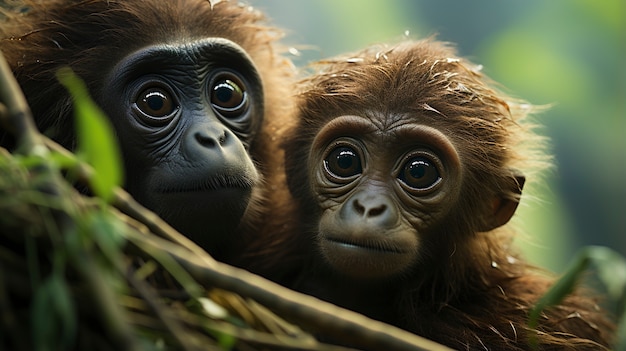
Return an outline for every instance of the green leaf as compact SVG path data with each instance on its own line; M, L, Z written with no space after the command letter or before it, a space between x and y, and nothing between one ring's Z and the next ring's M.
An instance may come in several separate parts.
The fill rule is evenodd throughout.
M48 159L54 163L58 168L66 170L71 170L79 166L79 162L77 158L73 154L69 155L63 154L52 150L48 156Z
M61 274L54 273L41 284L36 291L33 299L32 316L33 337L35 349L39 351L50 350L56 350L71 349L76 337L77 327L76 315L73 301L66 283Z
M568 295L572 292L579 278L583 275L591 263L596 268L600 281L605 285L610 297L618 302L618 309L617 314L620 321L618 339L618 343L622 344L626 344L626 338L624 334L626 331L626 326L624 304L626 297L626 259L618 253L610 248L599 246L589 246L581 250L576 257L563 276L541 297L533 309L529 312L529 328L536 329L542 311L547 308L558 304ZM538 347L536 338L532 338L531 342L536 348Z
M97 244L108 261L113 263L122 261L121 248L125 241L125 237L123 235L123 229L121 226L118 218L113 216L110 212L105 212L95 211L92 213L86 214L87 226L86 231L91 234L93 239Z
M115 188L121 185L123 178L121 156L112 127L108 119L88 95L86 86L82 80L74 74L72 70L68 67L60 69L57 73L57 77L70 93L74 100L74 104L77 132L77 148L76 153L94 168L95 174L89 182L94 193L108 202L112 201Z
M587 251L584 251L579 254L566 272L539 300L530 312L529 321L529 325L533 330L537 327L540 314L546 308L560 303L566 296L572 292L578 280L578 279L587 267L590 261Z
M236 337L233 335L227 334L225 333L215 332L213 333L217 340L219 346L224 350L232 350L234 347L237 341Z
M589 246L587 250L589 257L593 259L594 266L596 267L600 281L605 285L610 298L619 301L620 298L624 298L626 291L626 259L617 252L607 247L597 246Z

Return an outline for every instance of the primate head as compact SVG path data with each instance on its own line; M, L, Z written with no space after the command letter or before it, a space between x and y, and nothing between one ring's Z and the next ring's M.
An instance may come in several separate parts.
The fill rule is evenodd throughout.
M524 114L523 107L504 99L488 86L478 67L456 57L451 48L431 40L368 49L362 52L319 63L318 71L301 83L299 125L286 143L286 161L290 187L311 217L305 221L312 225L320 252L333 271L351 278L370 280L392 278L417 269L426 261L464 257L468 239L506 224L516 209L525 179L517 167L527 156L516 146L525 132L517 119Z
M284 117L292 68L288 61L280 56L275 42L281 33L264 24L264 16L248 7L226 1L213 4L206 0L161 1L157 0L125 1L99 0L77 1L37 1L23 0L16 11L8 13L0 28L0 40L2 49L28 99L39 128L66 147L74 149L75 139L70 98L53 76L60 67L69 66L87 83L90 93L110 118L118 137L125 163L125 187L137 200L204 247L211 250L229 240L245 213L252 198L257 197L264 170L257 170L257 162L271 170L274 148L268 144Z
M531 350L530 336L536 336L540 349L607 349L615 327L593 300L579 293L566 297L558 306L545 310L535 331L528 327L528 313L554 281L543 274L538 274L519 256L511 244L514 232L503 227L515 212L527 176L531 179L547 164L542 139L534 131L526 116L532 110L530 105L512 99L495 89L478 67L458 57L448 45L432 40L424 40L383 47L373 47L359 52L320 62L313 74L300 83L298 100L300 120L285 142L288 183L301 208L302 221L314 239L313 258L292 286L296 289L397 326L459 350Z

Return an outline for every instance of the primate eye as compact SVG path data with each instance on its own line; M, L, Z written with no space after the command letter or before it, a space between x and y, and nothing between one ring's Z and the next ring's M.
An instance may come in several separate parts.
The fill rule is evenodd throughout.
M137 107L145 114L149 116L158 118L170 115L178 108L174 100L166 90L158 87L154 87L143 90L136 101Z
M360 158L357 152L353 148L346 146L341 146L332 150L325 159L324 162L325 169L331 174L339 178L346 178L362 173L362 167Z
M218 82L213 88L211 102L221 107L230 109L235 108L241 105L244 101L244 96L245 94L241 87L230 79L225 79Z
M424 190L430 188L436 184L442 179L437 168L430 160L424 157L418 156L410 159L403 166L398 177L403 183L412 188L420 190Z
M232 74L223 74L212 80L212 84L210 88L210 100L213 107L222 115L229 118L236 117L246 112L248 104L248 99L244 84L237 77Z

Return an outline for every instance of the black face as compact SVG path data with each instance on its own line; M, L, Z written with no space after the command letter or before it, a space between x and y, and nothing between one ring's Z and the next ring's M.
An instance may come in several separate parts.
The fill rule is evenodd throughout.
M261 126L263 117L263 93L261 80L251 60L239 46L225 39L215 38L186 43L150 46L130 55L116 65L102 91L101 104L112 120L119 137L125 160L127 189L141 204L154 211L174 227L208 250L228 241L247 207L253 187L260 179L247 149Z

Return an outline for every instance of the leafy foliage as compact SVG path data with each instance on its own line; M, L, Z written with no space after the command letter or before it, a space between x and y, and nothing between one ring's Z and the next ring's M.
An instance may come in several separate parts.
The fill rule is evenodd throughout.
M123 176L121 154L114 135L113 128L104 114L88 95L85 85L69 68L64 68L58 71L57 76L61 83L68 89L74 100L75 113L77 129L77 155L93 167L95 171L91 184L93 192L109 203L113 198L113 190L122 184Z
M605 287L611 299L617 302L616 307L616 314L619 322L618 339L616 349L626 349L626 258L610 248L601 246L590 246L581 250L577 256L570 265L566 272L538 302L529 315L529 326L532 330L537 327L541 312L545 309L558 304L568 295L570 294L585 272L592 266L593 266L598 274L598 277Z
M280 287L250 273L215 261L208 254L136 202L119 187L122 178L120 158L110 126L86 94L84 84L68 71L58 74L75 98L80 158L37 132L24 99L0 55L0 128L8 127L19 144L13 154L0 146L0 323L0 349L45 351L83 349L112 350L227 350L233 348L251 350L283 349L340 351L345 347L320 343L312 335L274 314L276 310L318 332L328 331L340 340L352 340L368 349L422 350L426 349L447 350L443 347L432 347L433 342ZM89 184L96 196L87 196L76 190L64 174L75 174L71 179ZM224 308L219 314L207 310L207 298Z

